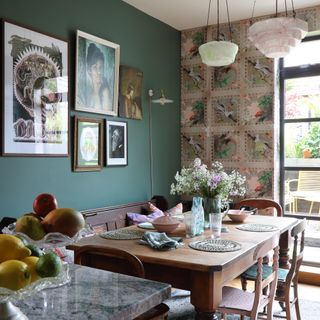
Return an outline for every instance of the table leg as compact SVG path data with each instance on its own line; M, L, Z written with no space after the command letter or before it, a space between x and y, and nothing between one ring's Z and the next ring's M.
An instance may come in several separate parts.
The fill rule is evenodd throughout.
M215 315L215 311L220 303L222 296L222 290L221 277L220 272L209 273L203 272L193 272L192 276L191 303L194 305L196 313L196 320L218 320L217 316Z
M285 269L289 269L290 267L289 260L290 258L288 252L289 254L289 250L290 242L289 244L290 239L289 234L290 230L282 234L281 233L279 245L280 246L279 255L279 267ZM276 293L277 298L278 297L284 297L285 295L285 287L282 283L278 282ZM279 302L282 309L284 308L284 304L281 302Z

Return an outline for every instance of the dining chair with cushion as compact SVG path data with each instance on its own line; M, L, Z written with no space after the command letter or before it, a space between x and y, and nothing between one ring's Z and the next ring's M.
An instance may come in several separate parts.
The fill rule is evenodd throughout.
M274 214L274 210L276 210L276 215L281 218L283 211L281 205L277 202L273 200L269 199L261 198L249 198L241 201L235 204L235 209L240 209L243 207L248 207L252 208L257 209L257 214L259 215L262 211L263 209L263 215L269 215L273 216ZM246 290L247 286L247 281L246 277L241 277L241 281L243 290ZM270 257L270 253L264 257L264 264L269 263Z
M269 199L259 198L250 198L248 199L244 199L234 205L235 209L239 209L243 207L249 207L256 208L258 209L258 213L259 215L259 210L264 210L263 214L266 215L273 215L274 208L276 211L276 215L281 218L283 211L281 205L277 202L273 200Z
M105 247L103 248L92 245L86 245L75 250L75 263L82 265L119 273L133 276L143 278L146 276L142 262L135 256L126 251L114 248L109 248ZM154 320L167 319L169 308L166 304L162 303L147 311L133 320ZM118 261L115 265L114 261Z
M286 319L291 320L291 307L295 304L296 315L296 319L299 320L301 319L298 296L298 276L299 270L303 260L304 244L304 236L306 225L306 220L304 219L291 230L291 236L294 240L294 244L292 254L292 258L290 261L291 265L289 270L280 268L278 274L278 286L284 286L284 297L275 297L275 300L279 301L281 306L286 313ZM245 278L246 281L249 280L255 281L257 276L257 269L256 265L254 265L241 275L241 278ZM267 278L272 271L272 267L268 265L263 265L262 278ZM293 289L293 299L290 298L291 289Z
M222 296L222 300L217 310L219 312L223 315L223 319L226 320L227 314L235 314L240 315L242 320L246 316L253 320L258 319L258 312L267 306L267 320L273 319L273 302L276 288L278 273L279 247L279 234L275 234L272 238L266 241L256 248L253 254L253 261L257 261L257 276L255 280L255 288L254 292L250 292L228 286L223 287ZM263 278L263 258L268 251L273 249L273 263L271 271L269 275ZM262 294L265 288L269 288L266 294Z

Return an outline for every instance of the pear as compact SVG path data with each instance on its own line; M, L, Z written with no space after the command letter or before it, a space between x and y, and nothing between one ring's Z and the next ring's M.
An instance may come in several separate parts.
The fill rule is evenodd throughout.
M36 217L30 215L26 215L19 218L16 223L16 232L20 232L25 234L34 240L38 240L42 239L45 235L46 234L40 220Z

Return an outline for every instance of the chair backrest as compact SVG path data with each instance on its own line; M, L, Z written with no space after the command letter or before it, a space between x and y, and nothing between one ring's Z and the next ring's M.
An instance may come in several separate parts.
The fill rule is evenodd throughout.
M297 191L320 191L320 171L299 171L297 189Z
M248 199L245 199L235 204L235 209L239 209L244 206L253 207L253 208L262 209L267 209L272 208L276 209L278 218L279 217L281 217L283 211L281 205L277 202L273 200L269 199L259 198L252 198Z
M79 248L75 250L75 263L78 264L96 268L110 271L125 274L142 278L146 277L145 276L144 268L142 262L135 256L123 250L118 249L109 247L103 247L103 248L92 245L86 245ZM118 263L113 263L116 261Z
M303 260L304 247L304 243L306 224L306 219L304 219L298 223L291 231L291 236L294 240L294 243L292 255L291 264L288 274L286 278L286 287L289 288L292 280L296 281L298 280L298 276L299 270Z
M252 316L257 313L260 307L260 303L262 294L264 288L269 287L267 298L269 302L274 300L276 289L278 277L279 261L279 241L280 233L276 233L272 238L259 245L255 251L253 255L253 259L257 262L257 275L255 285L255 294L253 306L252 311ZM273 264L272 266L273 270L271 274L267 278L263 279L263 259L268 252L273 249Z

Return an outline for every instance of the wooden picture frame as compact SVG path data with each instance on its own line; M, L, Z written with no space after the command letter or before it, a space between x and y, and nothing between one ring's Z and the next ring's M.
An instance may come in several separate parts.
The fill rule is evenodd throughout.
M73 170L76 171L100 171L104 164L103 152L104 140L104 120L95 118L87 118L75 116L74 119L74 147Z
M2 156L44 156L48 157L69 156L69 83L68 42L60 38L43 33L22 25L6 20L2 20L2 63L3 67L2 86Z
M81 31L77 30L76 51L76 87L75 110L108 115L117 116L118 112L118 93L119 73L120 51L119 45Z
M127 128L127 121L106 121L106 138L107 142L106 163L107 166L128 166L128 147L127 143L128 139Z
M120 66L119 85L119 117L142 120L143 116L142 107L142 92L143 72L139 69L127 66L122 65Z

